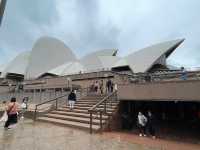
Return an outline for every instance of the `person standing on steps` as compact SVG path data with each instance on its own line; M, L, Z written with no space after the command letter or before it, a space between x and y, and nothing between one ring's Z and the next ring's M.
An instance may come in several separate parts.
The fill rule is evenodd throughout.
M98 93L99 84L97 80L94 85L95 91L95 93Z
M118 90L118 86L117 83L114 83L114 91L116 92Z
M9 103L7 108L8 120L6 122L4 126L5 129L9 129L9 126L13 124L16 124L17 122L18 108L18 103L16 102L16 98L14 97L12 97L10 103Z
M181 67L181 79L183 80L187 80L187 73L184 67Z
M106 85L107 93L111 93L112 80L111 82L110 78L106 83Z
M104 89L103 88L103 81L102 79L99 86L101 87L99 87L100 89L101 94L103 94Z
M75 102L76 102L76 95L73 89L68 96L68 99L70 110L73 110Z

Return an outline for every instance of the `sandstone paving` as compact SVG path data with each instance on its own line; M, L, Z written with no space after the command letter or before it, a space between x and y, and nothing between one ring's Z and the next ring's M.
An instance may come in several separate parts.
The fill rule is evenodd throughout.
M4 130L2 126L0 128L0 150L157 150L157 148L148 147L140 144L136 144L129 142L125 141L121 141L116 138L108 138L101 134L89 134L89 132L84 131L76 129L65 127L57 126L53 124L38 122L35 123L31 120L20 120L16 126L9 130Z

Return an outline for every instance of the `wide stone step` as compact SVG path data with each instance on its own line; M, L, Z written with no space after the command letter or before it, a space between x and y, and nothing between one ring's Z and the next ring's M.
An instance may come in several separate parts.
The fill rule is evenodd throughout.
M94 105L98 103L100 101L94 102L88 102L80 101L76 101L75 104L88 104L92 105L90 104ZM113 101L112 104L119 104L119 102L117 102ZM107 102L107 104L111 104L111 102ZM103 105L105 103L100 104Z
M75 103L75 105L73 106L77 107L75 106L82 107L91 107L95 105L96 104L83 104ZM117 105L116 104L112 104L112 107L110 104L106 106L108 107L106 108L112 108L110 109L114 108L112 109L116 108ZM104 108L104 107L103 103L102 105L99 105L98 108Z
M97 97L93 96L95 97L83 97L80 99L85 100L100 100L104 98L105 97Z
M101 99L97 100L85 100L81 99L76 101L77 102L95 102L93 103L97 102L96 103L100 101L101 101Z
M92 107L87 107L77 106L75 104L74 109L87 110L88 110ZM112 108L107 108L108 113L109 112L112 112L116 109ZM69 106L64 106L61 108L69 108ZM97 109L102 109L103 111L103 107L99 108Z
M89 124L81 123L82 122L77 122L66 120L58 119L54 118L42 117L38 117L37 119L38 121L42 121L51 123L55 124L60 125L71 127L82 129L84 129L89 130L90 126ZM94 131L98 131L100 128L100 126L98 125L93 125L92 127Z
M53 114L49 113L44 115L46 117L58 119L71 121L84 123L89 124L90 122L90 118L86 118L73 116L69 116L57 114ZM93 124L98 125L100 124L100 120L96 119L91 120L93 121ZM105 123L105 120L102 120L102 123Z
M100 101L96 102L92 102L82 101L76 101L76 104L93 104L94 105L98 103ZM118 104L118 102L113 101L112 104Z
M84 110L76 109L74 107L73 112L81 113L85 113L88 114L88 110ZM56 109L59 111L63 111L67 112L72 111L68 108L64 108L63 107Z
M99 102L100 101L77 101L74 103L87 104L87 103L90 104L95 104Z
M83 113L88 114L88 110L86 109L73 109L72 111L75 112L79 113ZM63 111L67 112L71 111L69 108L65 108L61 107L63 108L58 108L58 111ZM107 112L107 114L111 115L112 114L111 110L110 112Z
M69 111L71 112L61 111L52 111L51 114L57 114L62 115L73 116L77 117L90 118L90 114L88 113L75 112L73 111L74 112ZM100 116L98 115L93 115L93 119L94 118L100 119ZM107 118L108 120L108 116L102 115L102 119L106 120Z

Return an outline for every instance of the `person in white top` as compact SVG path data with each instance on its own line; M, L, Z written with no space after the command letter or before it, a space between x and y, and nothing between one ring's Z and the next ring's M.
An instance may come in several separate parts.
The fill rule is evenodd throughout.
M24 97L22 101L22 103L20 107L21 107L21 119L25 118L24 117L24 114L27 109L28 105L27 107L28 99L28 97Z
M114 91L117 91L118 89L116 82L114 85Z
M96 94L98 92L99 84L97 80L94 85L95 90Z
M139 132L140 130L139 136L146 136L146 126L148 119L147 121L147 117L140 112L138 114L138 122Z
M3 107L4 111L3 115L0 119L0 124L1 122L5 123L6 122L8 118L7 111L7 106L6 101L3 101Z

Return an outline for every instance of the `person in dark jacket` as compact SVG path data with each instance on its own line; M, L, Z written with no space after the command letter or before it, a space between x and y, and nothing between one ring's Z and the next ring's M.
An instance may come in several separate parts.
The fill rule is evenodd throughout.
M152 115L151 111L148 111L148 116L147 117L148 119L147 126L149 133L152 137L154 140L156 138L155 133L155 118L153 114Z
M107 93L111 93L112 80L111 82L110 78L106 83L106 87Z
M69 106L71 110L74 108L74 105L76 101L76 95L73 89L68 96L68 98Z

